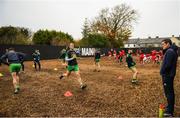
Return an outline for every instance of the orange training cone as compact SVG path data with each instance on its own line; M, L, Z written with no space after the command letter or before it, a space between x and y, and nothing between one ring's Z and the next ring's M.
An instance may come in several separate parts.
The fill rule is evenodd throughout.
M65 97L69 97L73 95L70 91L67 91L64 95Z
M120 76L116 79L123 80L123 78L124 77Z

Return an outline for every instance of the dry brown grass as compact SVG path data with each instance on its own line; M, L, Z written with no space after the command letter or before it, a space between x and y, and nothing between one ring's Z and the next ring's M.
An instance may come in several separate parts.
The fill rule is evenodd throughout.
M120 65L105 57L101 60L102 70L101 72L93 72L94 67L92 58L83 58L79 60L79 64L82 78L88 86L86 90L82 91L79 87L78 83L73 75L67 79L59 80L58 78L60 73L64 72L65 70L58 60L54 60L42 61L42 68L43 68L41 72L36 72L32 67L32 62L26 62L25 64L26 68L25 69L26 73L20 75L21 77L21 92L17 95L13 95L13 90L12 81L10 75L6 66L1 66L0 71L5 75L0 81L0 116L107 116L146 116L146 117L150 116L154 117L158 116L158 107L160 103L166 103L166 101L163 92L161 78L159 74L159 66L150 64L144 65L137 64L137 68L139 72L139 79L140 83L138 86L130 84L130 79L132 75L131 71L124 64ZM180 116L180 76L179 72L180 70L180 66L178 66L177 75L175 81L176 104L175 109L175 116ZM73 96L68 98L63 95L68 90L72 92ZM123 79L119 80L117 79L120 74ZM56 67L59 70L57 71L52 70Z

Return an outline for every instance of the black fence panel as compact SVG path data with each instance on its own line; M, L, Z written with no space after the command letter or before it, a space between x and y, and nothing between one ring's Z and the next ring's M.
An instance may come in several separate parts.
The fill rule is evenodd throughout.
M10 47L15 49L18 52L22 52L26 54L26 60L31 60L33 59L32 54L36 48L37 49L39 50L41 54L41 58L42 60L49 59L55 59L59 57L60 55L60 51L65 47L56 46L40 45L0 45L0 56L2 56L6 51L6 49L10 48Z
M55 59L59 58L61 50L66 47L61 46L57 46L41 45L0 45L0 56L1 56L5 53L6 49L7 49L11 47L15 49L16 51L25 53L27 56L26 55L26 60L32 60L32 53L33 53L35 49L37 49L39 50L41 54L41 58L42 60L49 59ZM112 49L117 51L124 50L125 50L126 53L128 50L128 48L100 48L84 47L78 47L80 48L75 48L75 49L79 56L84 57L91 57L93 56L96 49L100 49L101 53L107 55L108 55L108 51L110 51ZM136 50L141 50L143 53L148 54L146 53L151 53L152 50L156 50L158 51L163 49L161 48L131 48L135 54L138 51ZM178 53L180 56L180 47Z

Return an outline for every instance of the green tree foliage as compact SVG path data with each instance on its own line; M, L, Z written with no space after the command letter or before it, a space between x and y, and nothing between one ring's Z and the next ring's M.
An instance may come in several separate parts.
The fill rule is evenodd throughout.
M29 29L26 28L7 26L5 27L1 27L0 30L0 44L27 44L31 43L30 38L31 34L30 36L31 33Z
M89 27L88 19L86 17L83 27L82 31L83 30L82 32L83 38L87 38L89 33L91 32L90 25Z
M109 47L110 45L110 43L106 36L102 34L96 33L90 33L92 34L88 34L87 37L88 38L84 38L80 41L80 45L82 46L95 47Z
M67 33L61 32L62 31L58 32L54 30L50 31L46 30L39 30L34 34L33 38L33 42L34 44L38 44L53 45L62 46L66 45L71 42L73 42L73 37Z
M79 47L80 46L87 47L91 46L89 47L109 47L110 45L110 43L106 36L104 34L96 33L98 32L93 32L91 31L91 27L89 23L87 18L86 18L83 26L82 33L83 38L80 40L75 41L75 45Z
M36 44L45 44L50 45L51 37L52 39L50 32L47 30L43 31L45 30L39 30L34 34L33 39L33 43Z

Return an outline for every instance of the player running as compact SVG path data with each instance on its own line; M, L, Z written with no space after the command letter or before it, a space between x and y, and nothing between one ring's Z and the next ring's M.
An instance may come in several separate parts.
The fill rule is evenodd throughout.
M77 77L78 82L79 82L81 90L82 89L84 89L88 86L85 84L83 84L80 74L79 67L77 61L76 57L77 59L76 53L74 49L74 43L70 43L69 48L71 48L67 51L65 59L66 60L68 64L66 73L62 74L60 77L60 79L63 79L63 77L69 77L71 73L71 72L75 72L75 73Z
M20 57L25 57L25 56L24 54L19 52L14 52L16 51L12 48L11 47L7 53L6 53L1 57L2 63L9 65L10 72L12 76L13 80L14 90L15 88L14 93L14 94L18 94L19 90L20 90L19 79L19 72L21 68L21 63L19 57L22 56Z
M123 63L123 58L124 54L123 50L119 52L119 62L122 63Z
M139 60L140 64L144 64L144 60L145 54L141 52L140 57L139 55Z

